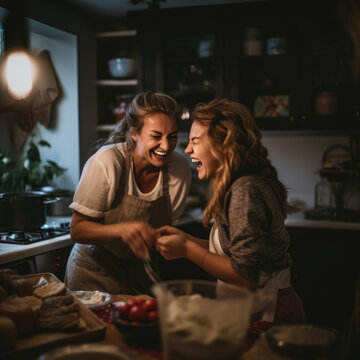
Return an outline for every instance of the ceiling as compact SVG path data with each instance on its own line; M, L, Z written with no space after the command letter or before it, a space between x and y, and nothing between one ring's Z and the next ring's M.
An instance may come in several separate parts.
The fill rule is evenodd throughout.
M127 11L146 10L148 7L147 3L152 0L140 0L137 5L132 4L130 0L57 0L60 2L66 3L83 11L89 14L101 16L102 17L124 17ZM166 0L160 3L160 8L171 8L182 7L199 6L223 4L228 4L254 1L261 1L259 0Z

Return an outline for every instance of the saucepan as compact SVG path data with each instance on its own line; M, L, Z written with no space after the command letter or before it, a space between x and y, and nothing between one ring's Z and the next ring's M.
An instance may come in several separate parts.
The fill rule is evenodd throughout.
M5 231L29 231L38 230L46 221L46 215L45 204L53 203L59 200L59 198L51 198L46 193L37 191L32 191L28 192L9 192L0 194L0 230Z

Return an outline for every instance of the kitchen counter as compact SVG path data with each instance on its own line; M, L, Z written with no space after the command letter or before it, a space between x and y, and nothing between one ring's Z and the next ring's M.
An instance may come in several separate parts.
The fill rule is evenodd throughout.
M329 229L352 230L360 230L360 222L356 223L350 222L330 221L320 220L314 220L306 219L303 212L299 212L297 213L289 214L284 224L288 227L318 228ZM179 220L177 225L184 225L193 222L197 222L201 223L203 219L203 210L199 208L193 208L193 209L186 211L182 217Z
M73 245L73 242L70 237L70 233L53 238L36 242L29 244L24 245L20 244L0 243L0 265L23 259L37 255ZM61 223L66 223L71 221L71 217L48 217L46 223L47 225L51 226L55 226Z
M69 234L54 238L37 242L27 245L8 244L0 243L0 265L48 252L73 245L72 241ZM305 219L304 213L298 213L290 214L285 222L286 226L295 228L297 227L306 228L329 229L352 230L360 230L360 223L313 220ZM179 221L177 225L182 225L194 222L202 223L202 211L200 208L196 208L191 211L186 212ZM48 218L46 223L50 225L61 222L69 222L72 218Z
M0 243L0 265L12 262L18 260L30 257L62 248L73 245L73 241L71 239L69 234L54 238L40 241L32 243L28 245L20 245L14 244Z

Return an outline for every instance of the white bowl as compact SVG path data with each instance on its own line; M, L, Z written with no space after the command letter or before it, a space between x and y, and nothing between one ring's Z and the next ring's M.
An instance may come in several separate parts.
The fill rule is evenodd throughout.
M120 78L133 76L135 74L136 70L136 62L134 59L128 58L116 58L109 60L108 64L110 75L115 78Z

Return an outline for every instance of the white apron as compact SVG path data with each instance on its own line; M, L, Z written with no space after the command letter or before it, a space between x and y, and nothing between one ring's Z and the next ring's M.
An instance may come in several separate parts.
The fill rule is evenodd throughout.
M261 271L257 289L254 295L254 302L252 312L256 313L263 309L263 312L262 320L273 322L274 320L277 301L278 290L290 287L291 286L290 273L290 267L278 271L271 274ZM211 229L209 247L210 251L219 255L226 256L221 246L217 227L215 223ZM223 281L218 280L219 286Z

